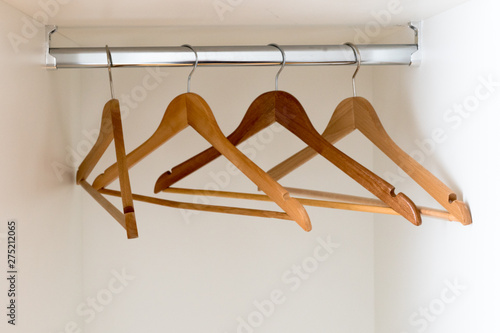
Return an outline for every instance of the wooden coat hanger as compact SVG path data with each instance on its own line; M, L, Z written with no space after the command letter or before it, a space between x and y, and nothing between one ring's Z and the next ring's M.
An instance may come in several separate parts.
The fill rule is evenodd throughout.
M124 143L119 101L114 99L113 84L111 73L112 62L108 47L106 47L109 65L108 69L110 80L111 95L112 99L105 104L102 115L101 125L97 141L80 165L77 172L76 181L80 185L126 229L128 239L137 238L138 234L129 177L125 159L126 158ZM120 185L123 208L123 213L120 211L89 184L86 180L89 175L113 140L114 138L119 181Z
M274 123L277 122L286 128L327 159L383 201L401 215L416 225L421 225L421 217L415 205L407 196L402 193L395 194L394 187L333 146L327 141L315 130L302 106L296 98L287 92L277 90L278 77L285 63L284 54L280 48L283 55L283 63L276 77L276 90L264 93L255 99L252 103L239 126L228 138L231 143L236 145ZM210 148L187 161L166 172L159 177L155 185L155 193L167 188L174 183L202 167L220 155L215 149Z
M373 106L364 98L355 96L343 100L336 108L322 136L329 142L333 144L357 129L425 190L458 221L465 225L472 223L471 215L467 206L463 201L457 200L457 195L436 177L405 152L393 141L385 130ZM311 147L307 147L271 169L269 173L274 179L279 180L315 156L317 152ZM355 95L355 77L360 65L359 52L355 46L350 44L356 55L358 66L353 76L353 90Z
M193 128L211 144L218 153L223 155L239 169L285 211L286 215L297 222L304 230L311 231L311 225L308 215L303 206L295 199L289 196L286 190L228 141L220 129L210 108L205 100L200 96L189 91L191 73L188 78L188 92L178 96L168 105L161 123L153 135L145 142L125 157L128 169L134 165L182 130L189 126ZM92 186L95 189L99 191L114 180L119 174L119 166L115 163L97 177ZM261 211L264 215L268 211ZM196 61L193 72L197 65Z

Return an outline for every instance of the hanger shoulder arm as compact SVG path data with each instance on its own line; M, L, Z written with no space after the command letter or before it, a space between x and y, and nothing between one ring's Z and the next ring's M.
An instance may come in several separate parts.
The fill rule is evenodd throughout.
M203 167L217 158L222 154L213 147L209 147L204 151L185 161L170 170L163 173L157 180L154 188L154 192L157 193L167 188ZM239 135L240 133L235 131L226 138L235 146L244 141L255 133L247 134L249 133Z
M232 145L236 146L262 130L274 122L274 112L268 106L268 99L264 93L256 98L250 106L240 124L227 138ZM221 155L214 147L211 147L186 161L163 173L156 182L154 192L157 193L167 188L211 162Z
M375 144L381 150L397 165L438 202L443 207L453 215L456 219L464 225L472 224L472 219L470 211L468 207L463 201L457 200L457 194L448 187L440 180L394 143L389 144L387 140L385 144Z
M126 154L124 142L123 132L120 109L118 101L111 106L111 116L113 127L113 134L115 145L115 150L117 162L119 178L120 188L122 195L123 210L126 218L125 221L128 238L138 238L138 232L136 223L130 182L128 170L126 162Z
M77 172L76 180L77 184L79 184L88 177L106 150L111 143L113 139L113 134L111 114L111 109L112 99L106 103L103 110L100 129L98 137L95 144L91 149L80 165Z
M330 120L321 136L329 142L333 144L349 134L355 130L353 113L350 110L348 106L349 104L347 100L343 100L336 108ZM272 178L276 180L280 179L307 162L318 154L315 150L308 146L274 167L268 171Z
M127 169L129 169L138 163L178 133L187 127L187 121L185 112L185 108L180 102L178 98L175 98L169 105L159 126L152 136L142 144L127 155L126 162ZM106 169L103 173L96 177L92 185L96 189L98 190L108 185L118 177L118 165L115 163Z
M303 149L269 170L268 173L273 179L278 180L282 178L290 173L310 160L318 154L314 149L308 146Z
M379 177L333 146L321 137L322 140L305 139L308 144L319 152L323 156L356 181L380 199L386 203L401 215L417 226L421 224L421 217L416 206L407 196L402 193L395 194L395 188L384 180Z
M298 168L309 161L316 156L319 152L308 146L291 156L274 167L268 171L269 174L273 179L278 180L282 178ZM338 135L329 135L321 134L325 139L332 144L338 141L353 131L351 130L347 130L344 132L337 132Z
M173 184L188 176L207 164L214 160L221 155L219 151L212 147L210 147L204 151L174 167L171 171L167 171L162 174L156 181L154 189L154 193L157 193L169 187Z
M376 112L371 104L364 98L357 97L353 106L355 117L356 128L386 155L428 193L443 207L454 216L460 222L464 225L472 223L471 215L468 207L463 201L457 200L457 195L441 181L397 145L388 134L384 128Z

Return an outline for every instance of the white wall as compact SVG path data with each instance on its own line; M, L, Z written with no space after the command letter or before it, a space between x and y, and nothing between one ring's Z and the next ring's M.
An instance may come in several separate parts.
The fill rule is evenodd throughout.
M84 296L89 297L103 296L114 271L125 271L131 279L95 317L88 311L84 318L88 323L85 332L166 332L308 332L373 332L373 217L369 214L308 208L314 231L305 234L294 222L207 213L192 215L186 220L179 210L136 203L136 213L140 237L136 240L127 240L124 230L86 194L83 200L84 247ZM199 68L192 77L192 90L205 98L211 107L224 133L228 134L238 125L251 101L263 92L273 89L276 68ZM353 68L291 68L285 68L280 78L280 89L291 91L302 103L320 132L341 99L351 95L350 78ZM310 30L284 29L277 31L263 29L216 30L182 29L157 35L168 45L178 45L188 42L194 45L291 43L339 43L345 40L331 40L335 33L325 28ZM147 92L147 98L137 98L123 122L127 151L131 150L146 140L157 127L169 102L178 94L185 92L188 69L161 69L165 75L158 87ZM133 191L151 196L154 183L160 174L209 146L193 129L186 129L130 171ZM367 195L365 191L325 160L317 158L282 181L286 185ZM98 128L103 105L109 97L106 70L92 70L83 72L82 99L82 130L89 131ZM303 147L301 142L285 131L270 132L272 136L253 159L266 170ZM139 94L145 77L152 74L144 69L115 69L114 73L115 89L125 109L127 104L123 94ZM220 173L228 162L221 158L178 184L187 187L202 188L213 181L209 172ZM260 322L255 303L271 299L271 293L283 291L283 304L276 305L274 313ZM339 145L366 166L371 167L371 147L363 151L355 149L356 135ZM339 243L338 247L329 255L315 268L314 252L322 242L317 239ZM242 176L232 176L226 190L255 192L255 185ZM370 71L365 71L359 78L359 90L371 97ZM103 159L89 179L93 178L114 160L111 147ZM304 263L311 273L293 281L291 268ZM249 315L251 323L259 328L239 328L239 316L247 322ZM210 199L211 204L240 205L244 203ZM302 282L296 292L292 290L297 281ZM274 209L274 205L263 206ZM116 182L110 187L117 188Z
M384 84L374 84L374 105L389 133L402 148L421 157L423 165L441 179L469 204L473 219L473 225L465 227L457 223L451 223L424 218L423 225L417 228L394 218L376 216L375 237L376 332L497 332L500 326L497 319L499 288L498 254L500 249L497 237L499 230L495 201L500 160L498 156L499 134L497 128L500 118L498 111L499 97L500 68L498 64L498 45L495 41L499 31L496 21L499 7L496 1L473 1L425 21L423 42L424 62L419 68L380 68L375 71L374 82ZM392 179L397 188L407 194L417 203L440 207L408 178L397 178L397 169L380 154L376 153L375 162L377 170ZM440 142L430 143L434 129L442 129L447 137ZM414 141L427 142L427 152ZM491 79L492 84L483 84Z
M1 97L0 101L2 154L0 181L0 244L1 258L0 301L2 305L0 327L1 332L62 332L67 325L80 325L81 319L74 313L78 303L82 302L82 241L80 191L74 185L73 174L75 170L66 160L67 154L66 148L74 146L75 135L80 114L79 109L79 73L49 72L42 68L42 47L44 36L41 28L30 29L25 15L0 1L0 85ZM15 327L7 323L6 308L8 287L6 278L7 266L7 222L11 219L17 220L17 318ZM66 165L56 173L53 167ZM9 42L17 37L20 44Z

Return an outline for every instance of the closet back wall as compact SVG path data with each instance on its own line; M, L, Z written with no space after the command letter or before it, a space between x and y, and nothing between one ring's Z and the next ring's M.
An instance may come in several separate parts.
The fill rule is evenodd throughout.
M305 233L293 222L209 213L197 213L136 203L139 239L127 240L123 229L88 195L84 195L82 204L84 233L84 296L95 296L118 271L130 276L122 291L114 295L111 303L93 317L89 314L85 332L251 332L258 327L258 332L373 332L373 215L313 208L308 209L313 225L313 232ZM186 91L187 76L191 68L113 69L116 94L121 101L126 149L130 151L146 140L156 129L169 102L177 95ZM250 103L261 93L274 89L274 78L278 68L198 68L192 78L192 91L204 97L211 107L223 132L228 134L237 127ZM293 94L302 102L315 126L321 132L339 101L352 94L350 77L355 69L351 67L286 67L280 77L279 88ZM262 28L216 29L187 28L156 35L168 45L240 45L342 43L353 37L324 28L271 30ZM209 146L193 129L186 129L133 168L130 173L133 192L151 195L154 183L160 174ZM281 181L284 185L365 195L366 191L324 159L316 158ZM305 145L285 130L275 126L242 147L265 171ZM91 132L99 127L101 109L109 97L107 70L82 70L82 124L79 132ZM227 160L222 157L181 182L179 186L201 188L213 183L225 190L255 192L255 185L240 174L227 177ZM356 149L357 136L351 136L337 146L370 169L372 161L371 145L363 150ZM365 68L359 75L357 91L371 98L371 69ZM114 152L110 148L89 179L93 178L114 161ZM235 202L209 198L211 204L240 204ZM174 197L191 202L190 197ZM264 207L278 209L273 203ZM96 38L90 32L87 38ZM117 181L110 186L118 188ZM320 261L314 256L321 253Z

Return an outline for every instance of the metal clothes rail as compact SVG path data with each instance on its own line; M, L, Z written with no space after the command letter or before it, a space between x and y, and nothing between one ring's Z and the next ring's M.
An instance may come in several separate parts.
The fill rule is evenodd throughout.
M282 56L279 50L272 46L195 46L199 61L198 66L275 66L282 64ZM179 46L174 47L109 47L113 60L113 67L155 67L162 66L171 67L194 66L195 56L190 48ZM69 68L104 68L108 66L105 47L51 48L50 43L51 35L57 30L57 26L46 26L46 67L50 69ZM344 45L279 45L286 55L286 65L351 65L356 63L355 56L351 47ZM419 63L419 38L420 22L412 22L408 24L415 32L415 44L357 44L363 65L414 65Z

